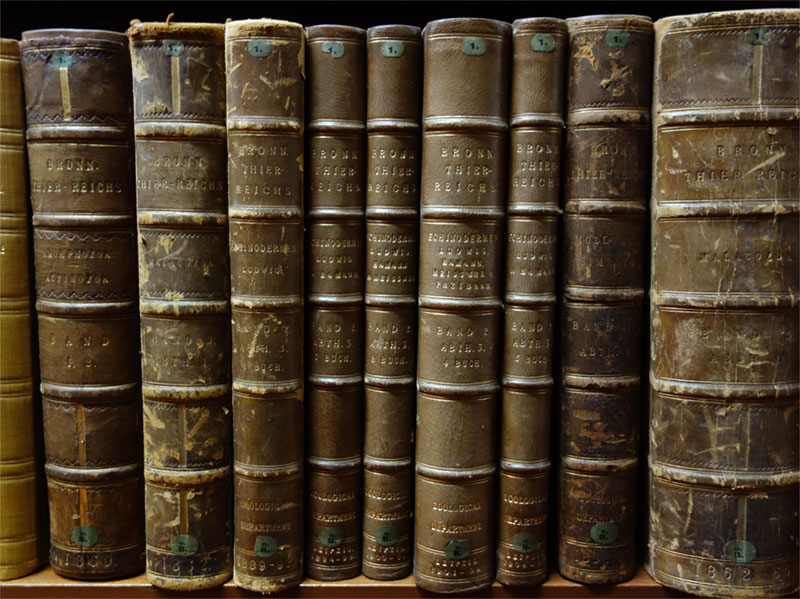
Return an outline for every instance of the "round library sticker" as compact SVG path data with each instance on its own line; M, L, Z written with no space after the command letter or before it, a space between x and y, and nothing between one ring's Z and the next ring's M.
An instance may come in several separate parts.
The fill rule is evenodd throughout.
M49 63L55 67L68 67L72 66L75 62L74 57L65 51L56 51L50 56Z
M610 30L606 33L605 38L606 44L611 47L623 47L627 45L629 41L629 33L624 30Z
M77 526L72 529L71 537L74 543L82 547L90 547L96 544L98 537L97 531L92 526Z
M269 40L263 40L253 39L248 42L247 50L250 55L254 57L268 57L271 53L271 44Z
M486 51L486 42L482 38L476 37L468 37L463 40L462 45L462 51L465 55L474 56L482 56Z
M324 41L321 49L323 53L329 54L334 58L339 58L344 56L345 51L344 44L339 41Z
M183 42L179 40L163 40L162 45L162 50L165 55L170 56L179 56L183 54L185 48Z
M724 549L725 557L729 560L738 563L749 563L754 559L757 553L755 545L747 540L733 540L725 544Z
M170 541L170 546L173 553L180 556L190 556L195 554L199 547L197 539L190 535L186 534L179 534L172 537Z
M591 529L590 534L592 539L596 542L604 545L614 543L618 537L618 527L613 523L596 523Z
M531 45L533 50L537 52L552 52L555 47L555 40L553 36L549 34L535 34L531 39Z
M332 527L327 527L322 529L318 537L323 546L331 548L338 547L343 541L343 534L340 528Z
M459 560L467 558L471 551L471 546L468 540L460 539L453 539L448 542L445 547L445 554L451 559Z
M401 57L404 53L404 43L401 41L384 41L381 46L381 52L384 57L392 58L396 58Z
M386 547L394 545L397 541L398 536L396 528L390 525L385 525L376 529L374 537L376 542L380 545Z
M534 538L532 534L528 532L515 534L512 540L512 545L515 550L520 553L527 554L532 552L534 548Z
M254 552L258 557L266 557L266 558L274 556L277 552L278 548L278 543L276 539L270 536L258 536L255 543Z

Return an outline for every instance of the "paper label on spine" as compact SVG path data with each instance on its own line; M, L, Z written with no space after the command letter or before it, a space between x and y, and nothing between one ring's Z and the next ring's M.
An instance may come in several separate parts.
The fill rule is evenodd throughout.
M327 527L322 529L318 537L322 545L326 547L337 547L343 543L343 534L341 529L334 527Z
M612 523L596 523L591 529L590 534L592 539L596 542L605 545L613 543L618 539L618 527Z
M729 541L724 547L724 551L725 557L731 561L739 563L749 563L755 558L757 553L755 545L748 541L739 539L739 540Z
M535 546L533 534L527 532L515 534L512 540L512 546L517 552L525 554L531 553L534 549Z
M374 537L376 542L380 545L386 547L392 546L397 542L398 536L397 530L394 526L386 525L378 528L375 533Z
M334 58L339 58L344 56L345 51L343 43L338 41L327 41L322 43L322 52L329 54Z
M553 36L549 34L535 34L531 39L531 45L533 50L537 52L552 52L555 47L555 40Z
M482 38L474 37L464 38L462 45L462 51L465 55L472 56L482 56L486 51L486 42Z
M183 42L178 40L163 40L162 45L162 50L165 55L170 56L179 56L183 54L185 47Z
M629 33L624 30L610 30L606 33L605 38L606 44L611 47L623 47L627 45L629 41Z
M467 558L470 554L471 550L471 546L468 540L462 539L454 539L446 543L445 550L446 555L451 559L459 560Z
M381 52L384 57L391 58L396 58L401 57L404 53L404 45L402 41L387 41L382 43L381 48Z
M267 40L250 40L247 46L247 50L250 55L254 57L268 57L271 53L271 43Z
M72 529L71 537L74 543L82 547L91 547L97 543L99 536L96 530L90 526L77 526Z
M278 543L276 539L270 536L258 536L255 543L254 552L258 557L265 557L265 558L274 556L278 550Z
M171 538L170 545L172 552L177 555L184 556L189 556L193 555L197 552L199 545L197 539L190 535L186 534L182 534L178 535L175 535Z
M55 67L71 67L75 62L75 58L65 51L55 51L50 58L49 63Z
M768 31L766 27L754 27L749 29L746 34L746 40L748 44L755 45L762 45L766 43L767 35L767 31Z

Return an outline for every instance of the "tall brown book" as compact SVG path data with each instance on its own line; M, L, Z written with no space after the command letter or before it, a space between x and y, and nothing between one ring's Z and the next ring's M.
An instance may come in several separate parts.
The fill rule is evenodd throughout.
M563 292L561 350L561 435L558 569L564 577L585 583L613 583L631 578L636 570L636 515L639 414L641 398L641 324L643 319L646 206L649 193L650 108L653 28L649 18L629 15L606 15L568 19L570 44L567 73L567 120L563 239Z
M652 223L650 466L650 518L648 570L657 581L677 589L707 596L748 597L784 596L798 591L798 507L800 471L798 402L800 353L800 239L800 187L798 183L800 91L800 11L795 9L725 12L672 17L656 22Z
M92 30L40 30L24 32L21 46L27 117L27 134L33 226L43 422L50 517L50 562L57 573L73 578L98 579L133 575L143 570L141 405L139 400L138 327L130 92L130 59L124 34Z
M414 570L416 583L425 590L446 593L485 589L494 579L496 435L502 326L503 237L504 237L510 41L511 28L507 23L485 19L446 19L429 23L423 32L424 65L418 345L415 546Z
M415 371L417 311L418 227L422 45L420 28L402 25L384 25L367 30L367 149L365 311L365 396L363 574L371 578L387 580L403 577L411 571L413 487L413 442L415 403Z
M509 168L508 179L508 213L506 237L505 326L502 378L503 386L500 435L497 559L497 580L506 585L540 584L547 576L548 493L550 466L551 407L553 396L553 354L555 323L557 246L563 128L563 113L567 27L563 20L551 18L519 19L512 24L512 55Z
M227 169L223 24L133 23L129 30L133 76L134 124L136 139L136 166L141 327L147 577L157 587L182 590L199 589L218 585L231 577L230 330L227 207Z
M303 456L303 179L304 68L305 38L302 25L264 19L228 22L225 26L231 283L234 474L234 581L241 587L260 592L277 591L298 584L302 578Z
M38 534L36 465L34 438L34 377L31 343L31 311L27 187L25 152L25 113L23 99L19 41L0 38L0 507L0 581L25 576L40 564Z
M308 344L307 361L308 395L306 405L306 485L307 489L306 572L312 579L337 580L358 576L361 566L363 405L365 149L365 30L341 25L322 25L307 28L308 105L306 145L307 167L307 316Z

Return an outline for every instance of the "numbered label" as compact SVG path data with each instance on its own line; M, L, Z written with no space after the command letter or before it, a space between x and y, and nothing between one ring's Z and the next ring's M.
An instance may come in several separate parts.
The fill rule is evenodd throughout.
M754 45L762 45L766 43L767 35L767 31L768 31L766 27L754 27L749 29L746 34L746 39L749 44Z
M746 540L735 540L727 543L724 547L724 553L726 558L731 561L739 563L749 563L755 558L757 553L755 545Z
M387 41L382 43L381 47L381 51L383 56L389 58L396 58L401 57L404 53L404 43L401 41Z
M482 56L486 51L486 42L482 38L474 37L464 38L462 45L462 51L465 55L472 56Z
M162 50L165 55L170 56L179 56L183 54L185 48L183 42L178 40L163 40L162 45Z
M605 36L605 41L608 46L613 47L622 47L626 46L629 42L629 33L624 30L609 30Z
M68 67L72 66L75 62L75 58L67 52L63 51L57 51L52 54L50 58L49 63L55 67Z
M343 56L345 52L344 43L339 41L327 41L322 43L322 52L329 54L334 58L339 58Z
M390 525L386 525L378 528L375 533L374 537L376 542L380 545L386 547L392 546L397 542L398 536L396 528Z
M82 547L90 547L96 544L98 540L98 533L92 526L77 526L72 530L71 537L75 544Z
M343 535L341 529L334 527L326 527L319 533L319 541L326 547L332 548L341 545L343 541Z
M613 523L596 523L591 529L590 534L592 539L596 542L603 545L614 543L618 538L618 527Z
M515 550L520 553L525 554L531 553L534 549L535 546L533 534L527 532L515 534L512 540L512 545Z
M170 546L173 553L180 556L189 556L193 555L197 552L199 545L197 539L190 535L180 534L182 535L174 535L171 539Z
M448 542L445 547L445 553L450 559L459 560L467 558L471 551L471 546L468 540L460 539L453 539Z
M270 536L258 536L255 543L254 552L258 557L266 557L266 558L274 556L278 550L278 543L276 539Z
M537 52L552 52L555 47L555 40L553 36L549 34L535 34L531 39L531 45L533 50Z
M268 57L271 53L271 43L267 40L250 40L247 46L247 50L250 55L254 57Z

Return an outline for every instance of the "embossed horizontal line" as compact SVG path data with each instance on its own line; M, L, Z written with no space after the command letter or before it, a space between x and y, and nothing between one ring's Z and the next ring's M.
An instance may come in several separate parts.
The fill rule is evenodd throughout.
M520 461L505 459L500 459L501 474L506 473L516 475L543 476L550 470L551 466L550 460L529 461Z
M364 382L366 385L388 390L400 388L406 388L415 384L415 376L384 376L365 372L364 377Z
M133 234L131 230L134 222L134 215L132 211L120 214L74 213L67 214L61 213L47 213L37 212L31 219L34 227L41 228L51 228L60 233L68 234L72 233L76 234L87 233L99 235L106 235L110 233L123 234L132 238ZM64 229L74 229L74 231L64 231Z
M718 310L722 309L744 313L756 313L776 311L784 311L797 307L800 300L800 294L759 292L750 293L727 291L701 293L684 291L663 291L655 289L651 289L649 294L651 302L656 309L679 311L682 308L696 310Z
M424 135L442 135L451 132L460 132L466 130L480 130L481 135L488 137L506 134L509 128L507 120L489 115L442 115L438 116L428 116L423 118ZM429 132L428 129L435 129Z
M351 221L359 223L363 222L365 215L365 210L362 202L358 205L342 207L316 206L307 205L307 213L308 217L322 220L330 220L340 224L343 221Z
M346 458L327 458L312 456L307 454L305 458L307 464L311 467L329 472L342 472L362 468L362 459L360 455Z
M476 482L480 479L489 479L495 476L496 466L492 464L468 468L445 468L427 464L417 461L415 465L416 474L420 476L440 482L448 482L459 483L463 481L472 481Z
M230 298L232 312L240 311L243 312L273 312L277 310L294 311L302 309L304 304L303 295L289 296L260 296L237 294L232 293Z
M505 209L501 206L493 206L477 207L470 205L435 205L423 203L421 206L421 217L424 219L439 219L452 221L456 224L462 224L467 221L471 224L495 224L505 218Z
M512 134L518 132L559 132L564 128L565 122L560 113L517 113L511 115L509 121L512 130Z
M651 457L649 461L649 465L652 476L667 481L672 481L679 484L687 484L693 487L701 485L708 488L717 489L726 495L746 495L753 491L770 492L774 493L777 487L792 487L800 483L800 471L796 470L772 471L761 472L757 471L727 470L718 464L707 470L685 468L660 462Z
M365 304L368 308L377 308L381 307L398 309L416 307L417 303L417 299L416 295L412 296L381 294L371 294L367 293L364 297Z
M374 118L372 119L367 119L366 124L368 133L387 131L400 134L407 133L418 133L421 129L419 121L410 119Z
M228 116L227 121L228 136L232 138L237 137L239 133L248 133L254 131L269 133L283 137L281 134L287 135L291 134L292 137L301 136L303 132L303 121L299 119L263 116Z
M641 384L640 376L636 373L614 374L588 373L586 374L570 372L562 374L562 385L565 387L572 387L581 390L596 390L609 393L620 392L637 389Z
M412 206L404 207L374 205L378 202L369 202L370 195L368 191L367 198L366 217L373 221L385 221L389 224L394 224L399 221L404 222L416 222L419 214L418 206L416 202Z
M587 473L592 475L605 476L625 475L626 473L635 472L638 466L638 457L631 458L609 459L593 458L586 456L573 456L561 454L561 469L573 472L578 472Z
M348 374L338 375L330 375L308 374L307 377L309 384L319 387L332 387L355 386L360 387L363 383L363 376L360 374L346 375Z
M253 381L234 377L233 382L233 390L234 394L245 394L253 398L261 399L271 401L279 398L291 401L302 401L302 391L305 381L296 379L276 381L275 382Z
M233 468L234 475L240 476L253 479L267 479L296 477L302 475L302 462L294 462L282 464L271 464L267 465L255 464L249 464L239 461L234 461Z
M122 464L111 467L71 467L57 464L49 459L44 466L45 473L50 481L67 484L71 483L83 485L105 485L113 481L117 481L140 477L142 472L140 463Z
M138 401L139 380L133 380L112 385L66 384L42 380L40 387L42 393L48 401L55 401L62 400L66 403L79 403L83 404L94 403L107 403L120 404L120 399L128 396L133 397Z
M502 309L503 305L501 300L495 296L480 298L457 298L442 296L423 295L421 294L418 299L420 308L433 312L453 313L486 314Z
M197 405L199 403L222 403L226 402L231 389L230 385L226 383L203 385L170 385L154 383L149 381L142 381L142 395L145 402L187 404Z
M204 122L193 122L179 119L186 119L187 115L179 115L175 118L165 114L165 118L136 118L134 128L136 139L145 138L149 140L159 140L177 142L183 138L192 141L203 140L207 142L225 144L227 133L224 119L216 120L208 115L199 115L199 119Z
M515 389L535 391L533 390L547 389L554 386L554 380L552 376L527 377L510 375L503 375L502 380L503 387L511 387Z
M303 217L303 211L302 207L298 206L297 207L284 205L274 206L232 206L228 209L228 216L231 222L248 221L255 221L265 225L271 225L275 223L271 222L261 222L266 220L289 224L301 224ZM235 202L235 198L232 195L231 202Z
M395 458L391 459L365 455L363 457L363 464L365 469L370 471L390 474L407 471L413 463L413 460L410 456L406 458Z
M756 383L746 383L730 381L718 381L714 382L700 381L688 381L676 379L657 378L651 372L650 379L650 384L654 392L664 395L673 396L681 401L689 401L706 402L711 404L718 403L726 405L736 402L761 402L772 404L795 397L800 393L800 384L796 381L775 381Z
M557 204L535 203L518 203L509 201L507 208L507 212L509 219L513 219L520 222L532 220L546 222L551 222L556 220L557 216L563 213Z
M566 120L568 126L574 130L578 128L583 129L606 129L618 127L630 130L640 129L650 131L650 107L630 105L623 102L602 101L582 106L570 105Z
M144 477L147 484L168 487L190 487L194 490L200 490L194 488L209 485L230 485L231 467L227 465L214 468L193 468L187 464L178 469L156 468L145 463L144 470Z
M120 147L132 146L129 141L131 129L130 125L122 123L105 124L80 122L72 123L59 121L55 123L38 124L29 122L26 132L27 140L32 143L41 142L65 143L74 142L78 143L90 142L93 147L101 140L116 142L115 146Z
M599 214L613 215L615 218L622 219L626 218L641 220L647 211L646 203L648 198L643 197L630 197L623 200L611 200L600 198L569 198L566 202L564 208L564 218L578 219L582 216L593 216Z
M682 221L707 220L703 217L729 217L738 219L762 218L771 220L775 219L792 218L800 213L800 202L799 198L754 197L737 199L710 197L706 199L694 201L690 199L658 197L653 207L652 216L657 221L669 219L678 219Z
M327 294L309 293L307 297L308 303L320 307L317 309L322 309L326 306L346 308L344 307L362 307L364 299L363 294Z
M722 123L727 127L744 127L753 126L764 127L767 123L774 127L796 123L800 117L800 112L797 107L798 98L787 98L778 104L773 98L765 97L755 108L749 93L747 98L742 98L740 105L733 105L730 100L712 99L708 98L671 108L669 103L654 107L654 111L658 111L658 119L655 123L659 132L675 127L697 130L715 126Z
M461 398L472 398L489 395L494 395L498 393L500 389L499 383L495 380L466 383L446 383L418 378L417 383L418 391L421 393L439 396L446 399L450 399L457 401Z
M306 125L307 137L312 136L319 132L330 131L342 132L339 134L363 135L366 130L366 125L364 121L357 120L323 119L315 119L307 121Z
M49 315L61 318L87 318L90 314L93 319L119 320L126 317L134 318L136 302L133 293L130 300L120 301L86 300L82 298L76 298L66 297L62 299L37 299L36 308L40 315Z
M154 229L178 227L194 231L198 229L208 229L212 231L225 230L228 217L227 212L201 211L159 210L140 210L137 215L137 221L139 225Z
M510 304L524 308L532 308L553 305L556 303L556 298L555 294L546 293L536 294L529 294L510 292L505 294L505 301Z
M626 304L630 306L640 306L645 296L644 288L628 287L582 286L566 284L563 291L564 301L579 306L584 302L591 304L586 307L599 307L598 305L624 308Z

